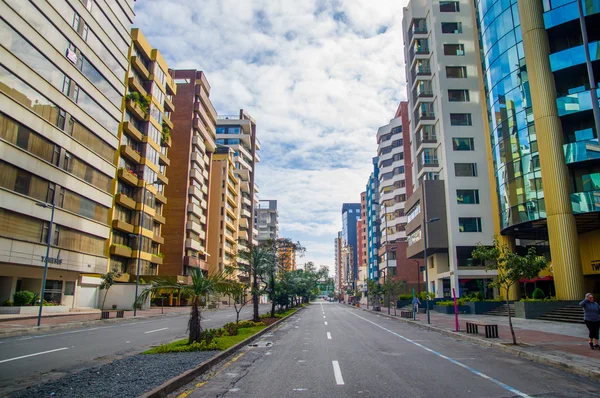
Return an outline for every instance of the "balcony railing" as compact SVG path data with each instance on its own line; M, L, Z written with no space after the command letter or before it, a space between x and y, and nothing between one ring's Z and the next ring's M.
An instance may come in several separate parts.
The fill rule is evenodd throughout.
M600 159L600 144L598 138L594 138L589 140L574 142L576 143L564 144L563 146L566 163L568 164L592 160Z
M239 120L240 118L240 116L238 115L218 115L217 118L219 120L227 120L225 119L234 120Z
M600 190L594 190L596 191L591 191L574 193L570 194L573 213L577 214L591 212L595 212L600 211Z
M433 134L426 134L422 136L420 132L416 132L416 137L417 147L424 143L427 144L432 143L430 144L437 143L437 136Z

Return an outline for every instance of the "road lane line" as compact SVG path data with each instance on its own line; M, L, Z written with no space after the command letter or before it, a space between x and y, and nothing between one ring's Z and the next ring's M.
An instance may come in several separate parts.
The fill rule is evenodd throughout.
M62 348L40 352L12 358L3 360L0 360L0 364L3 363L21 359L36 356L50 353L65 350L69 349L67 348L69 347L64 347Z
M324 316L322 317L326 319L326 316Z
M324 323L327 327L328 323L326 320Z
M152 333L164 330L166 330L169 328L167 327L163 328L150 331L144 332L146 334Z
M331 334L330 332L327 332L327 338L331 340L332 339Z
M332 361L336 383L338 385L343 385L346 383L344 383L340 367L338 361L334 361L336 360Z
M440 353L397 333L394 332L365 318L353 313L349 310L345 310L345 311L378 327L392 334L429 352L435 355L459 366L471 372L472 373L490 381L494 383L508 391L518 396L525 398L531 398L530 396L512 387L481 372L454 359L448 357Z

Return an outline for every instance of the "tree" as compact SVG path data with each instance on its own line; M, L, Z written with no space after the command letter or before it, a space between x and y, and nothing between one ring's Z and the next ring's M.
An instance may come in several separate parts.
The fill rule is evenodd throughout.
M401 293L402 287L406 285L406 281L395 280L390 278L389 277L382 287L384 291L388 297L388 304L393 301L395 309L394 313L396 316L396 304L397 298Z
M248 275L251 282L251 291L253 306L253 319L256 323L260 321L259 310L259 298L260 292L259 279L267 267L274 263L273 252L268 247L261 245L250 245L250 247L244 250L240 250L237 257L241 260L238 264L238 268L246 272Z
M489 285L506 290L506 301L508 308L508 317L510 329L512 335L513 345L517 344L515 333L513 328L512 319L510 312L509 293L510 288L522 279L532 279L537 277L541 271L547 268L548 264L547 259L543 256L537 255L535 248L530 247L526 255L522 256L510 250L508 246L500 243L496 236L493 241L493 246L485 246L480 243L477 244L476 249L472 252L473 258L482 260L488 263L487 270L498 270L498 275L495 281Z
M247 285L236 281L232 281L230 290L228 293L229 297L234 301L234 309L236 313L236 323L240 322L239 321L239 315L243 307L247 304L246 295L247 289Z
M102 304L101 309L102 310L104 309L106 298L107 298L109 289L116 283L116 279L120 278L123 274L115 268L114 269L101 276L102 281L99 287L102 291L104 289L106 290Z
M172 278L158 279L152 282L151 286L143 290L140 294L135 304L144 302L150 294L167 289L172 290L177 289L183 294L188 295L192 303L192 306L188 323L188 329L189 335L188 344L200 341L202 336L201 317L200 305L202 300L208 301L211 295L218 293L223 293L228 294L232 288L232 282L222 273L207 277L203 273L199 268L193 268L191 272L192 282L190 285L179 283Z
M372 303L376 303L378 307L380 304L382 289L381 287L376 280L370 279L368 280L367 281L367 299L368 301L370 297L372 305L375 305Z

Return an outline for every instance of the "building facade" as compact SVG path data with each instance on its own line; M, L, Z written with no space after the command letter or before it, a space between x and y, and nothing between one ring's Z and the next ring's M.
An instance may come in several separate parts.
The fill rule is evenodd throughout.
M492 185L496 232L502 235L502 241L518 251L524 251L529 247L535 247L538 254L546 254L551 260L553 273L546 278L555 282L542 286L548 294L567 300L578 300L587 291L596 292L600 291L600 179L600 147L598 143L600 124L597 83L600 78L599 36L597 27L600 20L600 3L596 1L583 2L573 1L560 2L521 0L508 4L482 0L476 2L476 19L480 26L479 39L481 54L482 95L489 97L484 109L489 121L485 126Z
M429 240L427 262L431 284L428 288L439 297L450 297L452 287L461 295L480 291L487 295L492 293L486 284L495 276L470 256L476 243L491 244L494 232L493 217L487 204L491 202L486 146L487 138L483 133L482 102L486 102L479 92L477 33L473 20L473 4L466 0L454 1L412 0L403 11L403 27L408 88L411 147L414 158L413 176L415 191L406 212L407 218L408 258L423 258L422 233L423 229L421 209L429 210L426 215L427 219L439 217L440 221L429 225L430 232L446 237L447 241ZM443 207L433 207L426 203L429 198ZM424 181L432 181L430 192ZM445 228L446 234L437 232ZM442 212L446 216L442 222Z
M339 230L335 239L334 237L334 251L335 255L334 262L334 278L335 292L338 294L342 292L342 285L343 287L342 278L342 234Z
M375 280L379 280L379 258L380 236L379 200L379 176L378 157L372 158L373 167L373 171L370 175L366 188L366 216L367 238L367 251L368 273L368 279Z
M260 160L258 153L260 149L260 143L257 138L256 123L252 117L241 109L239 115L227 115L219 116L217 123L217 131L216 140L217 144L230 147L234 152L234 159L236 168L235 173L240 182L241 200L238 240L238 250L246 250L252 245L258 244L258 232L254 226L254 212L257 201L258 187L255 183L255 166Z
M357 222L357 253L358 273L356 277L357 290L362 292L366 291L367 286L366 282L368 278L368 263L367 240L366 215L366 192L361 192L361 214L360 218Z
M361 207L360 203L344 203L342 206L342 247L343 271L344 275L343 279L353 290L357 287L354 282L357 275L358 275L357 248L357 223L360 218Z
M15 0L2 0L0 4L0 173L0 301L11 299L15 291L26 290L41 294L43 269L47 255L48 272L43 299L72 307L93 307L97 306L96 285L86 286L84 274L105 274L109 265L110 210L113 204L113 179L117 172L115 161L120 145L119 133L130 42L130 27L134 17L132 1L117 0L109 4L95 2L88 7L78 1L34 2ZM51 248L46 255L47 243Z
M173 107L172 97L176 91L172 78L168 72L168 66L157 49L153 49L138 28L131 30L130 65L127 75L127 92L124 98L123 121L119 129L120 144L117 161L118 166L114 188L114 206L111 212L112 225L110 253L110 268L119 270L124 274L123 281L134 280L139 270L139 275L157 275L164 258L161 248L164 241L162 230L166 220L163 214L163 209L166 202L165 189L169 182L166 169L170 162L167 151L170 145L170 131L174 128L170 118Z
M235 168L233 150L225 146L218 146L212 157L210 184L209 232L210 236L208 240L208 276L226 271L236 278L240 273L236 266L237 246L240 205L240 190L239 181L235 175Z
M172 70L174 81L177 87L177 95L172 99L175 106L173 117L175 128L171 133L172 153L177 153L177 161L173 162L170 184L166 192L167 201L164 214L169 221L164 227L165 244L164 248L165 260L160 272L163 276L180 276L189 275L192 268L198 268L208 273L208 244L209 240L210 178L212 163L212 155L216 149L216 112L210 100L210 86L204 73L196 70Z
M258 241L275 240L279 239L278 213L277 206L277 200L259 200L255 216L256 221L255 224L258 234Z
M282 238L278 238L279 243L278 246L278 257L280 261L279 267L281 271L293 271L297 269L296 257L297 257L296 247L292 243L292 245L286 243L286 240Z

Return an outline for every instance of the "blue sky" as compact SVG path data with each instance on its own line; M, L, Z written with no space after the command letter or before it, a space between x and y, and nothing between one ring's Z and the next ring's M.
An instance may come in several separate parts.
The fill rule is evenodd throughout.
M341 227L341 207L343 202L358 202L371 170L371 159L376 152L375 130L392 118L399 101L406 98L402 35L401 30L402 8L408 1L386 0L202 0L146 0L135 3L135 26L140 27L152 46L159 49L172 68L195 68L205 72L211 86L211 99L219 114L236 114L241 107L257 120L258 136L262 143L261 158L256 177L261 199L278 199L280 222L280 236L300 241L308 250L298 262L312 261L316 264L332 266L334 261L334 238Z

